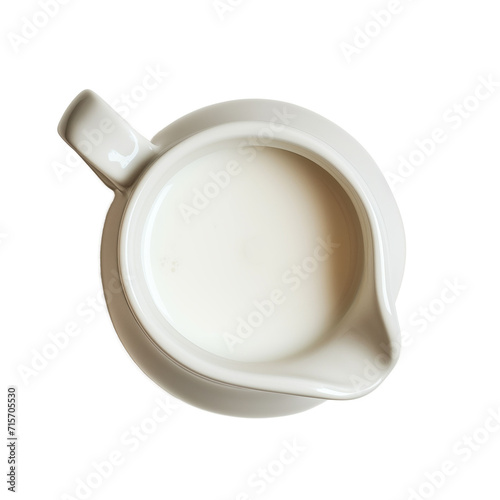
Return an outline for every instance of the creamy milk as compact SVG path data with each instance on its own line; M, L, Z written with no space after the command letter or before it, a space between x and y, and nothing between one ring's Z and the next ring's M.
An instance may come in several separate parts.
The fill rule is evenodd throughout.
M244 157L235 150L226 149L208 154L192 162L179 171L165 187L156 201L148 226L144 262L156 305L180 334L207 351L226 358L243 361L268 361L285 357L307 348L328 334L346 311L356 287L361 248L359 224L351 202L339 184L322 168L299 155L275 148L260 148L255 157Z

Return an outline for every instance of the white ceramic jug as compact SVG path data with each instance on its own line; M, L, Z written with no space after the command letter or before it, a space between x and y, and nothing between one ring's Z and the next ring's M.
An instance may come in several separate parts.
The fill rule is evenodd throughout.
M296 413L328 400L357 398L373 390L385 379L397 360L400 345L395 303L403 275L405 252L403 225L393 195L375 162L351 136L325 118L295 105L269 100L244 100L221 103L195 111L175 121L148 141L129 126L113 109L91 91L84 91L70 104L59 125L59 134L115 193L104 227L101 256L102 277L109 313L119 337L132 358L151 379L177 397L207 410L238 416L272 416ZM331 234L316 234L322 228L328 228Z

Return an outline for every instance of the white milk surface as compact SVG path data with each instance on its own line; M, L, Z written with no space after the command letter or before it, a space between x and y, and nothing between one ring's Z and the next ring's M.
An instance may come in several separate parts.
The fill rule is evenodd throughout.
M222 357L249 362L274 360L293 355L309 347L331 332L350 304L360 252L359 230L353 206L342 188L324 169L301 156L276 148L260 148L255 157L243 156L235 150L226 149L208 154L192 162L178 172L165 187L157 199L147 227L144 262L155 304L179 333L200 347Z

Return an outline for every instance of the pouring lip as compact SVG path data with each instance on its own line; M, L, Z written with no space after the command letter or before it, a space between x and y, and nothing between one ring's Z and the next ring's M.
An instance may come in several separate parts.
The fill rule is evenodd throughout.
M370 387L360 390L344 390L325 384L312 383L302 377L284 376L256 373L241 369L246 363L230 360L211 354L192 343L177 332L156 309L150 298L147 282L140 262L142 234L149 211L148 204L154 201L153 191L162 187L166 169L155 160L132 187L122 220L119 238L119 270L126 299L144 334L162 354L198 376L227 385L322 399L353 399L369 393L382 382L395 365L398 356L393 357L386 371ZM275 136L276 143L294 148L299 148L303 156L316 155L332 166L331 174L338 177L339 182L354 189L360 198L367 213L373 238L376 296L387 331L391 342L399 343L399 332L394 310L394 293L388 293L389 267L384 240L387 236L383 218L373 193L360 173L337 146L349 136L340 128L320 116L323 122L330 123L337 134L330 133L330 140L326 142L303 127L284 126ZM179 142L169 149L165 147L157 157L170 156L171 164L198 148L234 138L249 136L256 126L262 126L262 121L241 120L208 127ZM351 142L347 152L356 144L357 154L383 177L374 162L359 144L350 137ZM306 121L315 122L319 115L297 107L293 107L294 112L306 113ZM245 108L254 100L235 101ZM259 101L269 107L279 102L275 101ZM158 145L160 133L152 140ZM214 106L210 106L210 113L214 113ZM172 176L175 172L170 169L168 175Z

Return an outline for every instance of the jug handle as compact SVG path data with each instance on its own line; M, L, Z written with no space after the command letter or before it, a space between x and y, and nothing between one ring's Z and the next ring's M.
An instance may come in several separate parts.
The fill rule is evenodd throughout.
M138 133L110 106L94 92L90 90L84 90L70 104L60 120L58 127L58 132L66 143L79 154L82 158L110 188L124 190L132 185L146 165L159 155L159 147L153 144Z

